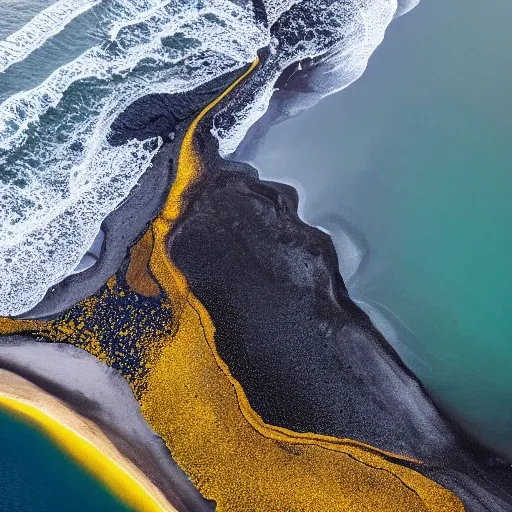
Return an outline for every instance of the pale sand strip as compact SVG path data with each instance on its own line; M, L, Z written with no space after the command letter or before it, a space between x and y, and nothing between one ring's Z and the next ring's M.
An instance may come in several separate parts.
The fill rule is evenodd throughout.
M71 410L60 401L27 380L9 371L0 369L0 406L29 422L34 424L83 467L91 473L124 502L136 510L142 512L177 512L160 491L134 464L123 456L97 425Z

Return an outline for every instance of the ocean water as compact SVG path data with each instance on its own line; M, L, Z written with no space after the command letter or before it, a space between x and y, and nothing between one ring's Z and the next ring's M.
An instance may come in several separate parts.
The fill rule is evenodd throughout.
M506 0L489 3L472 0L428 0L392 25L382 45L376 50L363 77L350 88L326 99L302 116L272 128L255 161L263 177L292 179L301 184L305 198L304 215L309 222L326 227L334 235L351 295L372 312L372 316L410 366L443 407L462 420L481 438L512 457L512 257L512 214L510 198L512 189L512 154L510 150L512 73L509 65L512 34L507 23L512 14L512 4ZM354 276L354 259L362 262ZM351 244L343 234L350 232Z
M126 512L130 510L122 504L92 477L63 455L61 451L47 438L37 430L0 410L0 510L12 512L67 512L71 510L79 512L96 512L101 511Z

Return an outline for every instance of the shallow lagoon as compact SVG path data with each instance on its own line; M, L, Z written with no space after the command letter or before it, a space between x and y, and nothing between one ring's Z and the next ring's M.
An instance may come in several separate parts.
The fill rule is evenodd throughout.
M0 410L0 490L0 510L32 512L61 512L70 511L70 505L75 512L89 512L105 510L115 512L129 512L130 509L123 505L98 482L73 462L43 434L33 427Z

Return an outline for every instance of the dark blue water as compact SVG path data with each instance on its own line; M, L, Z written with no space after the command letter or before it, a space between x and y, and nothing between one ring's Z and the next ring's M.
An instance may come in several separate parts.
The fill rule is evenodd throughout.
M33 427L0 410L0 512L96 512L101 511L126 512L130 510L91 476L75 464L50 440Z

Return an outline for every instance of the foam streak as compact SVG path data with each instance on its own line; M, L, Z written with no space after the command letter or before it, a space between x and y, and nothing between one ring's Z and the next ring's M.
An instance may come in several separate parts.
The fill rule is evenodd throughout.
M41 12L37 15L28 23L19 30L6 38L4 41L0 41L0 72L4 71L12 65L23 60L35 50L64 29L64 27L77 17L102 1L100 0L61 0Z

